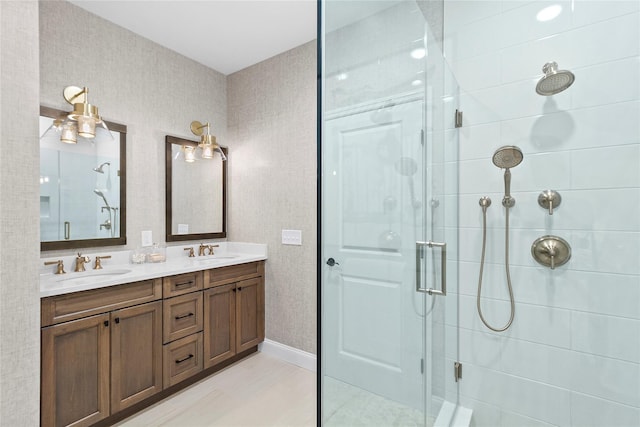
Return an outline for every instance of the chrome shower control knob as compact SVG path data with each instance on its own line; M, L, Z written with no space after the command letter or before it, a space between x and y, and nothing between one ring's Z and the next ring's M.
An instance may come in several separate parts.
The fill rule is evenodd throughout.
M549 215L553 215L553 210L558 207L561 203L562 198L559 193L554 190L546 190L541 193L538 197L538 204L542 207L548 210Z

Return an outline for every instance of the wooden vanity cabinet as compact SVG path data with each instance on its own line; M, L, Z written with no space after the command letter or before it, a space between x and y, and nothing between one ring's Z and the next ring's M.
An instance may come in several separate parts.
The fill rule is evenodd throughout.
M42 300L43 314L46 310L51 314L42 318L43 325L52 324L42 328L41 393L41 426L89 426L160 391L162 387L162 325L161 280L157 279L89 291L46 298ZM122 295L136 295L130 308ZM82 313L94 313L101 310L100 314L82 317ZM145 289L145 297L141 297L140 289ZM119 307L109 312L104 310ZM70 318L77 320L63 321Z
M215 269L205 271L204 312L204 368L214 366L264 341L264 262L260 261Z
M264 338L264 261L259 261L45 298L41 302L41 360L41 427L108 425L240 359L253 351Z

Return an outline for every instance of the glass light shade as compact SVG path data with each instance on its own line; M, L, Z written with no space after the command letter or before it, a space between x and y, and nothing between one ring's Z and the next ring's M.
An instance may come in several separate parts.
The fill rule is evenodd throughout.
M114 141L114 137L104 121L100 120L101 121L96 122L95 131L95 138L92 139L91 142L101 143L104 142L109 142Z
M77 128L74 122L67 122L61 125L60 141L70 144L77 144Z
M202 158L205 159L209 159L213 158L213 145L209 144L204 144L206 145L201 145L202 151Z
M92 117L84 116L80 116L77 118L78 128L78 135L84 138L91 139L95 137L96 133L96 120Z
M185 157L185 162L194 162L195 160L195 147L191 146L183 146Z

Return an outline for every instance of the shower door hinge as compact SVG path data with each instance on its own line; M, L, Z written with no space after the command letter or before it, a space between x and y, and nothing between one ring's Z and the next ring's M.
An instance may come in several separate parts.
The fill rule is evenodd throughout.
M421 137L420 135L421 141L421 145L424 145L424 129L422 129L421 132Z
M463 112L457 109L455 111L454 124L455 122L455 128L459 128L462 127L463 113Z
M462 379L462 364L459 362L454 362L454 374L455 382L457 382Z
M421 374L424 374L424 359L421 359L420 362L420 368Z

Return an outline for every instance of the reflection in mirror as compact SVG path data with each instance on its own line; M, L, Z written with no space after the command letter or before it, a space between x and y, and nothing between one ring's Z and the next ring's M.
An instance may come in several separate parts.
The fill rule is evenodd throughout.
M41 106L40 127L40 170L40 214L41 250L66 249L119 245L126 245L125 164L126 126L106 122L114 139L96 142L79 137L76 144L67 144L60 141L60 134L55 132L46 132L52 125L54 118L59 117L62 111Z
M226 237L226 188L227 162L223 161L220 155L216 155L211 159L203 159L198 155L197 142L167 135L166 140L166 241L176 241L193 240ZM221 147L224 154L228 155L227 148Z

